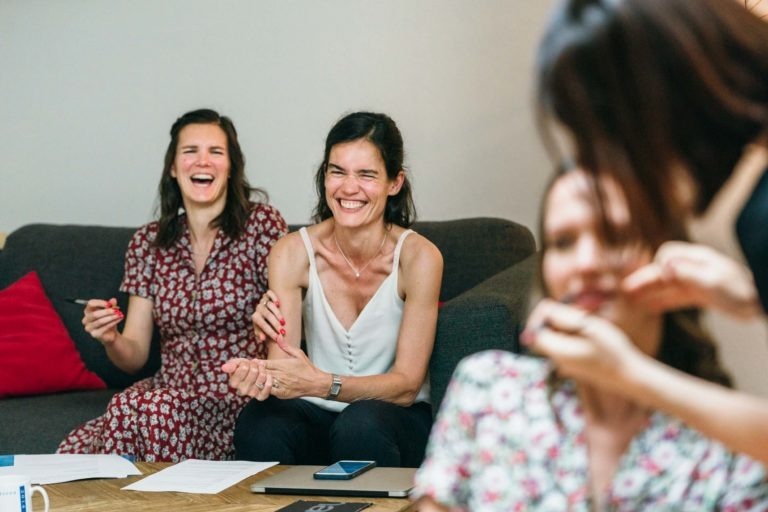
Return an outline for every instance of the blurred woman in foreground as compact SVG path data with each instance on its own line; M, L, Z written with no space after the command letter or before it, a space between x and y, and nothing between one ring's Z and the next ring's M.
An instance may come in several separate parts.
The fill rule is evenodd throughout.
M710 249L666 244L656 253L653 266L627 279L622 288L637 302L661 311L690 307L715 309L738 318L765 318L768 301L768 119L768 24L741 1L725 0L567 0L559 3L544 34L538 53L538 101L541 123L557 161L569 160L597 175L611 175L625 190L636 228L649 238L668 238L667 227L709 211L723 196L720 191L743 188L746 193L732 203L739 209L734 229L752 276L738 263ZM531 348L597 382L609 382L616 390L684 420L703 433L768 465L768 401L673 373L646 357L632 357L610 330L580 336L579 343L585 350L573 351L568 345L537 338ZM556 329L574 313L565 308L552 308L547 314L547 324ZM642 372L601 372L600 359L621 359L621 368L644 368Z
M417 474L414 498L420 499L420 510L674 510L765 510L768 505L768 483L762 465L746 457L735 455L678 420L639 401L613 392L608 381L596 385L581 373L564 370L550 361L490 350L467 358L458 366L432 432L425 462ZM545 297L532 313L526 338L559 336L565 350L585 350L582 344L567 345L569 333L611 329L622 336L623 350L642 353L680 372L725 385L729 380L717 363L714 345L700 329L696 310L666 314L636 307L620 289L623 278L652 261L655 244L630 237L628 227L631 220L622 191L610 178L602 182L602 198L588 175L579 170L559 175L546 194L542 219L542 281ZM554 332L541 323L550 309L562 306L567 301L570 325ZM616 368L617 360L601 360L602 374L609 376Z

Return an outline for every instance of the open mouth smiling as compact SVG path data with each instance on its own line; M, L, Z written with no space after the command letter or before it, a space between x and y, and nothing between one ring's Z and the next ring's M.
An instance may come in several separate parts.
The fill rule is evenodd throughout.
M338 202L342 208L349 210L356 210L360 209L366 205L367 203L363 201L357 200L351 200L339 199Z
M190 178L193 184L197 185L206 186L212 184L214 180L214 176L207 174L193 174Z

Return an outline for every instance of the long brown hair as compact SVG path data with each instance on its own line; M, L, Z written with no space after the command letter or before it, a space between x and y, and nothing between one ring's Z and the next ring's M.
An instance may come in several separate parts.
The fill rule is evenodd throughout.
M553 14L538 52L538 122L548 148L560 160L553 134L563 125L575 143L575 163L593 173L611 173L632 191L627 200L645 235L663 236L667 225L680 215L675 168L689 175L698 191L695 211L702 212L733 171L745 145L757 137L768 125L768 25L735 1L711 0L564 0Z
M260 202L266 202L269 198L264 190L251 187L245 174L245 159L238 140L237 132L231 119L211 109L200 109L185 113L175 121L170 130L171 139L168 145L159 186L159 227L155 245L164 248L172 246L181 236L182 226L179 222L179 211L183 206L182 195L178 184L171 174L171 169L175 160L179 136L182 129L191 124L212 124L220 127L226 135L231 168L227 185L225 209L211 223L213 227L218 227L231 238L237 239L244 233L246 224L252 208L251 196L255 195Z

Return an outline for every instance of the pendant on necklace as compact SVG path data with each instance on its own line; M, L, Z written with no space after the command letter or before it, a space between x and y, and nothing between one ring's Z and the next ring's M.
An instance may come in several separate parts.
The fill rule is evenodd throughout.
M365 270L378 255L380 254L388 235L388 230L385 230L384 236L376 252L359 270L354 266L341 248L337 238L334 230L333 236L336 246L345 261L354 274L355 275L355 279L359 279L361 272Z

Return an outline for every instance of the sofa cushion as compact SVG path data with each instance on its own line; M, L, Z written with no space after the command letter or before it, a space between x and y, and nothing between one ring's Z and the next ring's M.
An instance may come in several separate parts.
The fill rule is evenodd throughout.
M95 391L81 391L22 397L16 397L0 400L0 454L34 454L53 453L61 442L73 429L90 420L104 414L110 400L117 390L113 389L104 389Z
M38 275L31 271L15 283L0 292L0 397L38 394L71 390L102 389L106 387L104 382L95 374L87 370L63 324L42 288Z
M440 300L444 302L449 301L501 271L526 258L535 251L535 241L529 229L513 221L497 218L484 218L480 217L441 221L422 221L414 225L414 229L431 241L440 249L444 260L444 269L440 295Z
M33 269L37 272L47 295L70 334L87 368L101 377L109 387L124 388L140 378L153 374L159 366L159 346L155 338L149 364L140 373L131 375L120 370L109 360L103 347L85 332L82 325L83 306L73 304L65 301L67 297L90 299L116 297L123 311L127 311L127 295L117 291L123 274L123 265L126 248L135 228L73 225L30 224L17 229L7 236L6 244L0 255L0 288L6 286Z
M431 401L433 406L433 413L437 413L454 370L460 360L476 352L493 349L520 352L519 336L528 313L530 292L533 286L538 264L538 257L535 253L524 260L500 272L478 285L447 302L439 311L435 344L429 367Z

